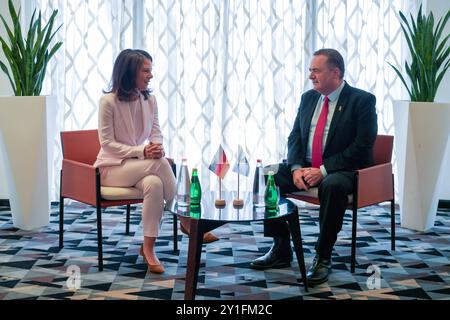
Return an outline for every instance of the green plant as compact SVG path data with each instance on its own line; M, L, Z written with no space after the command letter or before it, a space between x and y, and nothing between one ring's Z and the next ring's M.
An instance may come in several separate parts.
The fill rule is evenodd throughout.
M450 10L446 13L445 17L439 19L437 26L434 29L434 17L432 11L428 16L422 14L422 6L420 6L418 14L415 21L411 13L411 25L401 11L399 12L401 20L401 26L408 45L411 56L411 63L405 62L405 69L412 87L408 87L407 83L401 73L396 67L389 63L398 75L408 91L411 101L418 101L433 102L438 88L446 72L450 66L450 47L445 45L450 35L446 35L441 42L441 36L450 16Z
M58 10L53 11L48 21L43 28L42 16L40 10L37 18L35 20L36 10L34 10L28 30L26 34L26 38L23 37L20 21L20 8L17 13L11 0L9 0L8 5L13 27L9 27L4 17L0 15L9 39L9 46L6 40L0 37L1 46L9 65L10 71L4 62L0 61L0 66L3 72L7 75L16 96L36 96L40 94L48 63L58 49L62 46L62 42L57 42L54 46L50 48L50 44L55 35L61 27L60 25L53 33L53 29Z

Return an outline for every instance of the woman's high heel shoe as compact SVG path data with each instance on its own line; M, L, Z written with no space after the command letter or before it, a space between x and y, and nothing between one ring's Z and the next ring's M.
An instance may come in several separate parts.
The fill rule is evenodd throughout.
M208 232L204 234L203 239L203 243L205 243L205 244L213 242L219 240L219 237L218 237L211 232ZM187 235L189 235L189 233L184 227L181 223L180 225L180 228L183 233Z
M143 257L144 260L147 264L149 271L156 274L160 274L164 272L165 271L163 266L162 265L162 264L153 265L149 264L147 258L146 260L145 254L143 249L143 245L141 245L139 254Z

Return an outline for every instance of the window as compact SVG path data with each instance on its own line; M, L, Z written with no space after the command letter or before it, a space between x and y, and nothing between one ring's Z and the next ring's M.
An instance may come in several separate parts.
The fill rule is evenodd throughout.
M147 49L154 58L154 77L152 85L159 105L160 120L165 138L166 153L178 161L187 156L190 165L199 167L203 186L207 188L216 184L216 179L206 169L220 143L233 163L240 143L252 165L260 157L265 164L277 162L286 157L286 141L294 120L302 92L311 88L307 74L312 52L321 47L334 47L342 53L346 62L346 81L350 84L374 93L377 97L380 133L393 133L392 100L401 96L401 86L386 61L399 65L402 51L401 31L398 19L398 10L415 10L415 1L403 0L358 1L354 0L274 0L270 1L222 0L171 1L129 0L95 1L76 0L37 0L35 4L47 14L56 7L60 12L59 18L64 27L58 36L64 40L64 48L50 67L45 91L57 95L61 104L59 129L71 130L97 127L97 103L104 89L108 86L114 60L120 50L131 47ZM235 189L236 174L230 172L224 181L224 188ZM60 167L61 159L55 158L55 171ZM55 177L54 189L58 190L59 177ZM250 188L251 180L242 189Z

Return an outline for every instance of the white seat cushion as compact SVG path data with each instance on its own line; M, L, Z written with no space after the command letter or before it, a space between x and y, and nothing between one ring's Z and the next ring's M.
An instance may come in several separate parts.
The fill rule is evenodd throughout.
M312 188L308 189L310 190L304 190L291 193L297 195L307 196L318 199L318 188L316 187ZM351 194L349 195L348 196L348 204L351 204L353 200L353 195Z
M102 186L101 189L101 195L102 199L109 200L121 200L138 199L142 199L143 195L142 191L136 188L132 187L108 187Z

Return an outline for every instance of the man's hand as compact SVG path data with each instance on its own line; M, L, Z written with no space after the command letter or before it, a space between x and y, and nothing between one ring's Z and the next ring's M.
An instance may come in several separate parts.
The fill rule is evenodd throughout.
M164 157L165 154L164 149L161 144L159 144L149 143L149 144L145 146L144 153L144 157L148 159L159 159L163 157Z
M317 186L323 179L324 178L320 169L318 168L305 168L307 169L305 172L303 177L305 181L310 187Z
M307 190L309 189L309 185L306 183L305 182L304 177L305 173L311 168L299 168L301 169L294 170L292 174L293 174L293 182L297 188Z

